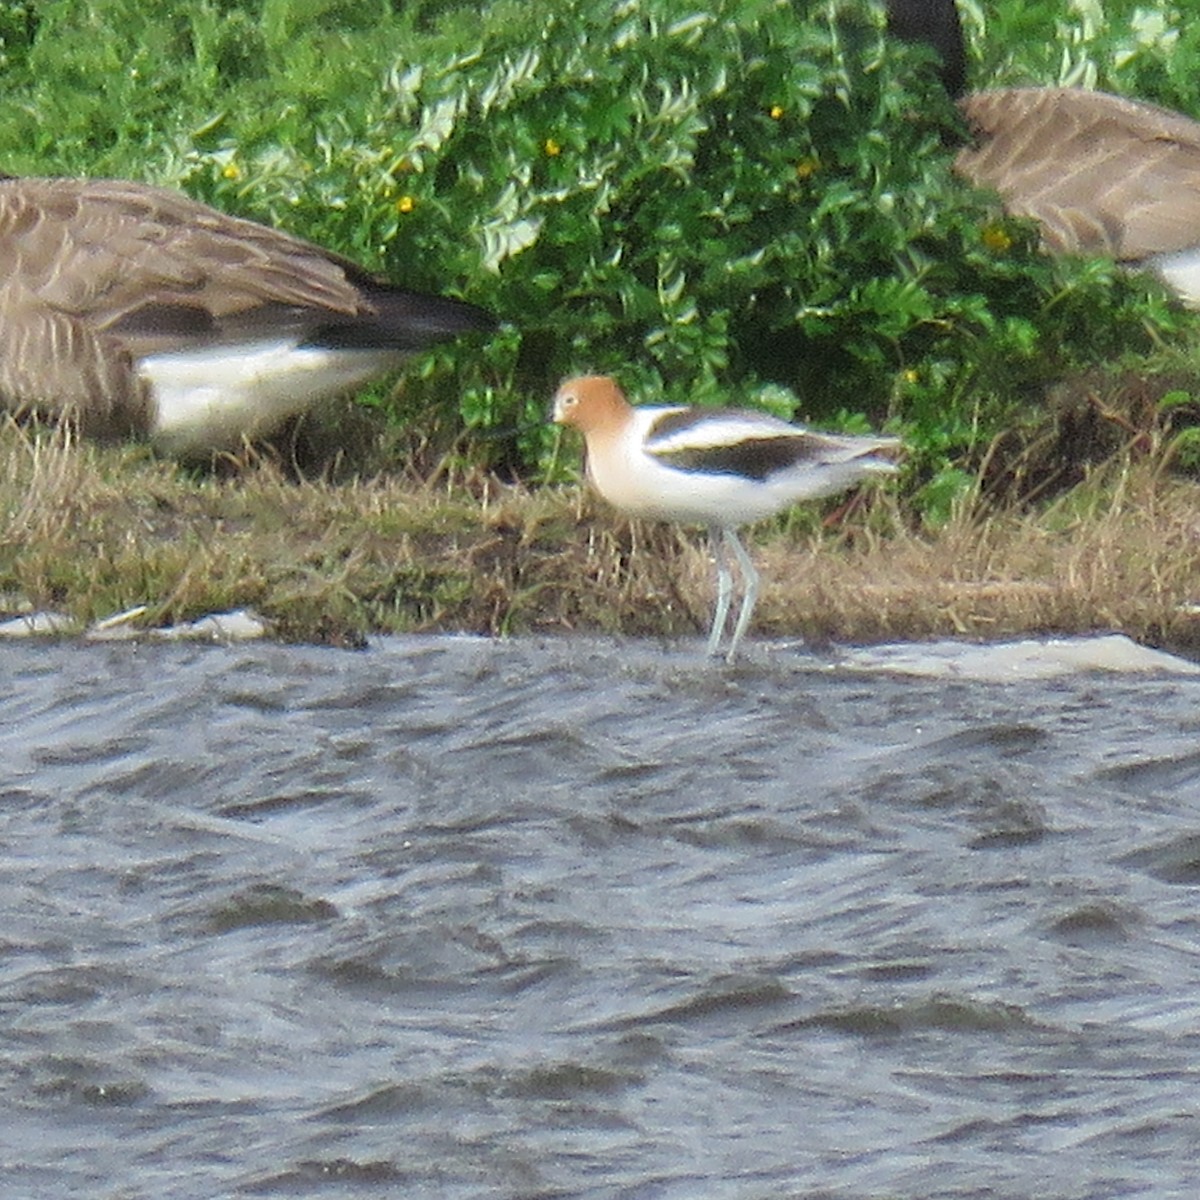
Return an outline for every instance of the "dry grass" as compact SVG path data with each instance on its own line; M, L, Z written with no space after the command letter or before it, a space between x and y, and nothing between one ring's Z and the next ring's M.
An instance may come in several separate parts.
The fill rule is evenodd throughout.
M1144 642L1190 649L1200 638L1200 618L1190 607L1200 599L1200 487L1166 477L1147 463L1124 469L1111 467L1036 513L963 513L935 534L911 533L894 521L891 536L858 536L851 547L813 547L801 586L788 586L796 569L794 552L767 546L761 558L773 581L760 623L761 630L806 629L809 633L850 640L968 635L980 637L1118 630Z
M0 430L0 608L57 609L89 622L143 604L150 624L168 623L244 605L259 610L282 638L352 644L371 632L459 630L493 634L553 629L677 635L701 632L708 622L713 584L702 535L672 528L628 523L573 489L534 493L478 478L428 485L389 476L340 483L294 483L266 462L226 476L189 474L136 448L80 444L66 432L9 426ZM1036 514L964 512L936 533L914 532L891 496L879 491L830 532L794 534L782 524L761 527L752 538L765 583L754 625L758 633L858 641L965 634L979 636L1117 629L1146 642L1188 648L1200 641L1200 619L1189 606L1200 599L1200 488L1167 475L1158 463L1125 456Z

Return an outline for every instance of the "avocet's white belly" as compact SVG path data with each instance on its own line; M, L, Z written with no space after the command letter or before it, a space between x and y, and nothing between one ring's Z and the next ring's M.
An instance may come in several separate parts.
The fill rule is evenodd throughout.
M225 346L145 357L139 364L139 373L151 384L155 413L150 433L151 442L163 452L182 457L205 454L214 449L237 449L243 442L269 435L289 417L309 408L316 402L348 391L400 365L404 356L395 350L366 351L299 348L293 340L271 340L234 348Z
M625 436L589 445L588 471L594 486L609 502L630 515L731 528L754 522L779 512L794 503L838 493L873 473L892 473L896 469L888 462L868 454L868 442L884 448L892 439L847 439L847 449L840 454L832 450L825 458L780 469L760 479L729 471L708 471L675 467L641 448L645 432L661 410L635 408L633 421Z

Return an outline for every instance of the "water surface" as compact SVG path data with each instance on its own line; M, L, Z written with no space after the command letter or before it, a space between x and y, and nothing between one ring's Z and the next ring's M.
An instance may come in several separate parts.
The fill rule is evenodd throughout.
M48 1197L379 1196L637 1198L1190 1196L1200 1189L1200 676L1092 673L1007 682L906 675L795 648L757 648L733 671L707 663L693 648L633 642L412 638L378 642L362 653L307 648L17 643L0 646L0 1195Z

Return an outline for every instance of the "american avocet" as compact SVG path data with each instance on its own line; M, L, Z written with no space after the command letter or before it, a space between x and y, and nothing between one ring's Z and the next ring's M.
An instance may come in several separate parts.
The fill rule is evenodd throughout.
M1200 122L1149 103L1080 87L1018 87L966 93L966 49L955 0L887 0L889 29L900 38L927 44L941 55L941 80L958 105L973 139L956 155L955 170L968 181L997 193L1010 213L1038 221L1044 248L1053 253L1107 256L1130 267L1153 269L1185 304L1200 308Z
M0 408L73 419L86 433L145 436L161 449L188 457L239 447L244 441L270 435L289 417L397 367L411 352L468 331L494 328L491 314L459 300L413 292L379 279L345 258L267 226L229 216L172 191L125 181L0 177Z
M588 479L604 499L628 515L708 526L717 572L716 600L707 653L717 654L729 612L733 586L727 551L736 557L744 583L744 595L726 657L732 663L756 603L759 577L737 534L737 528L780 512L797 501L818 498L844 490L870 474L896 470L885 456L900 447L898 439L886 437L850 437L815 433L757 411L679 407L632 407L614 380L606 376L583 376L563 382L553 400L553 420L585 435Z

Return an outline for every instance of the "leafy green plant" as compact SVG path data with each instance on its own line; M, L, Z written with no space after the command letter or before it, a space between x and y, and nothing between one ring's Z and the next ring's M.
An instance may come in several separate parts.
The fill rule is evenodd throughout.
M921 50L889 42L879 9L865 0L727 0L700 9L688 0L502 0L481 10L430 0L401 9L333 0L207 0L170 12L124 0L93 0L87 5L47 6L34 28L16 21L4 82L11 119L0 132L0 164L13 170L123 174L176 185L223 208L284 225L416 287L453 291L490 306L510 324L489 345L439 350L413 366L400 393L380 407L453 437L460 427L494 435L474 442L476 458L527 475L551 468L554 436L534 426L557 379L578 370L615 371L640 400L755 404L843 428L891 425L910 441L914 484L941 511L970 474L961 465L1059 376L1175 336L1181 321L1156 290L1103 264L1050 262L1038 252L1035 233L950 174L957 121ZM1113 0L1106 23L1097 0L1064 19L1057 4L997 0L981 36L977 76L1050 80L1074 69L1183 103L1200 49L1190 29ZM970 4L968 26L980 31L982 10Z

